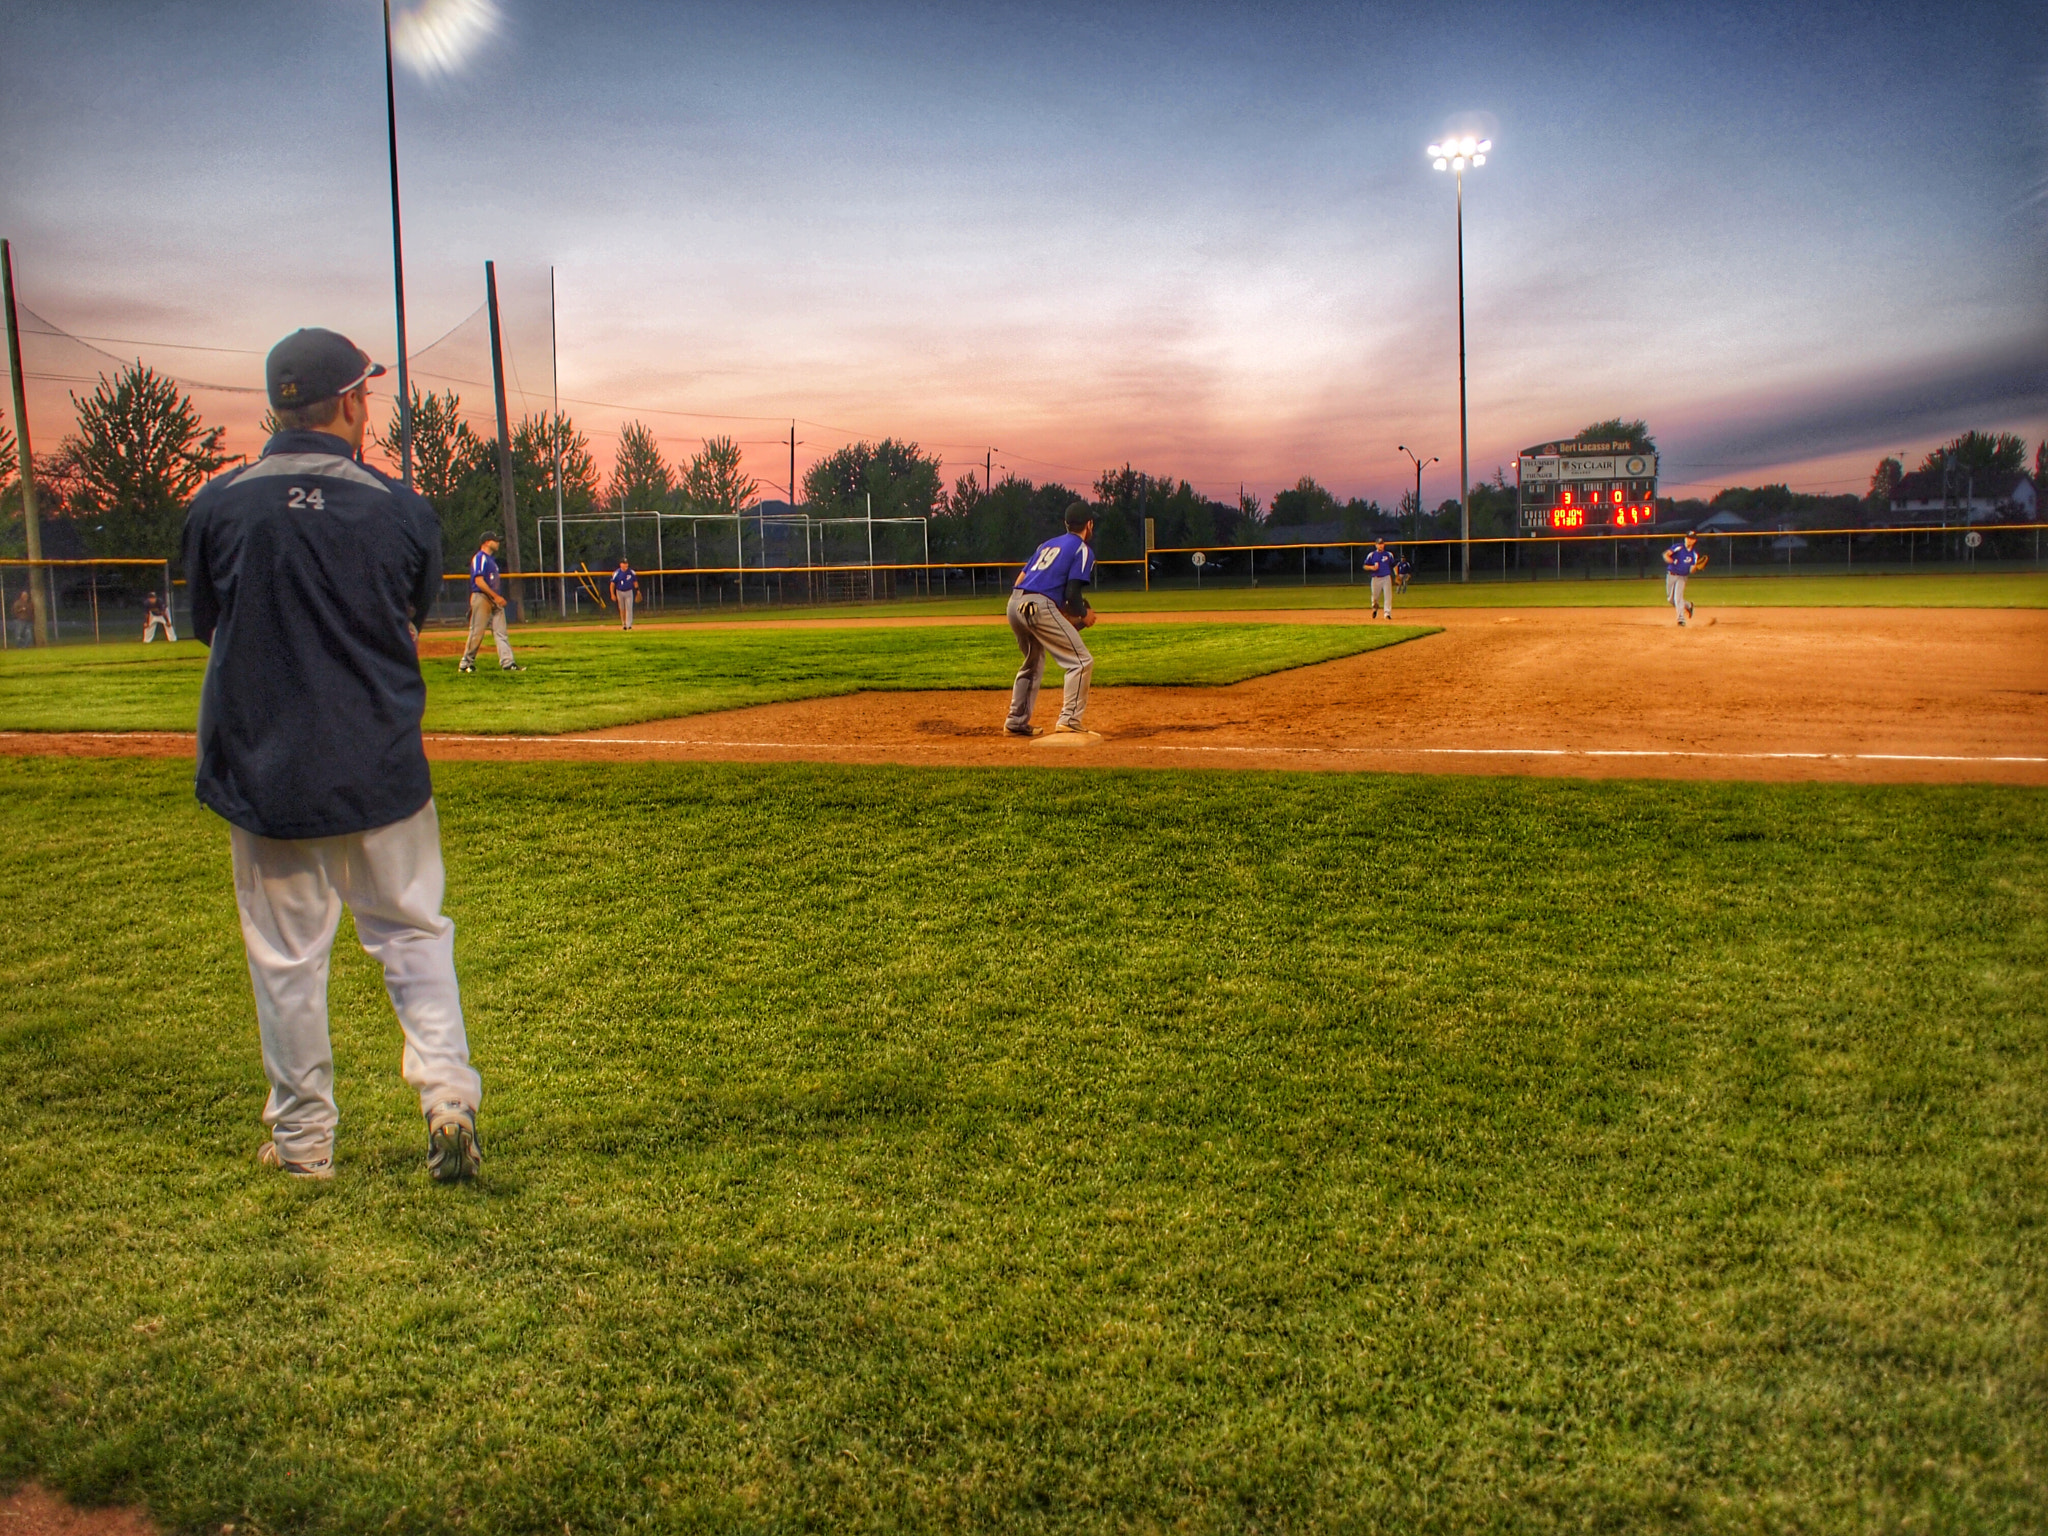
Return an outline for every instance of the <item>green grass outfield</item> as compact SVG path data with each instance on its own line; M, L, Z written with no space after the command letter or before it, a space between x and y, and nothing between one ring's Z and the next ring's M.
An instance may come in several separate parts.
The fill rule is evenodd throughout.
M1726 576L1711 568L1690 587L1696 602L1705 606L1762 607L1838 606L1998 608L2048 608L2048 573L1948 574L1874 573L1870 574ZM1273 575L1258 586L1161 587L1149 592L1113 586L1090 599L1106 613L1315 609L1370 606L1368 582L1304 585ZM1476 580L1468 585L1434 582L1413 586L1402 602L1411 608L1664 606L1662 579L1550 579L1535 581ZM906 599L874 604L728 606L706 609L641 607L638 617L642 625L787 621L793 618L952 617L999 615L1007 598L998 592L975 598ZM559 623L535 606L535 623ZM616 622L593 617L580 622L593 626Z
M474 676L460 676L453 658L431 658L423 665L429 686L425 729L442 732L558 733L865 690L1007 688L1019 660L1016 642L1004 627L717 631L542 631L514 637L526 672L506 675L486 655ZM196 641L173 646L132 644L6 653L0 660L0 728L22 730L192 730L207 653ZM1245 625L1118 627L1110 644L1095 641L1097 684L1217 685L1364 652L1436 631L1409 626L1371 627ZM1055 684L1062 671L1050 664L1047 678Z
M476 1188L433 1186L379 981L344 933L333 991L344 1117L336 1183L300 1186L256 1167L262 1084L221 825L193 806L185 763L5 760L0 778L0 1481L37 1476L82 1498L142 1500L173 1530L302 1531L2039 1531L2048 1484L2048 796L2038 791L1284 775L962 773L710 765L443 765L437 772L489 1158Z

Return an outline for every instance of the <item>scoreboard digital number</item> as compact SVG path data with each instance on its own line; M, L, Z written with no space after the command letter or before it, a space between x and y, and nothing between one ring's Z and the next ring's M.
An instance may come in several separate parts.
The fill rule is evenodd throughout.
M1573 441L1540 445L1518 456L1518 502L1520 527L1526 532L1563 532L1644 526L1655 523L1658 457L1626 443L1596 443Z

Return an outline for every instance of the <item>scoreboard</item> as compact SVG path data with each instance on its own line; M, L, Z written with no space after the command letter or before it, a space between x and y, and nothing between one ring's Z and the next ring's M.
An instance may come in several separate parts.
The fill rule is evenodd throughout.
M1520 527L1526 532L1567 532L1651 525L1656 517L1657 454L1628 443L1568 441L1539 445L1518 456L1517 486Z

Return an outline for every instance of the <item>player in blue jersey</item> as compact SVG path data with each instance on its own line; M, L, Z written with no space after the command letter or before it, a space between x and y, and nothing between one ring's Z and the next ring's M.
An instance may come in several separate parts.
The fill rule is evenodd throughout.
M1708 564L1708 556L1697 547L1697 531L1687 531L1682 542L1665 551L1663 558L1667 569L1667 590L1670 602L1677 612L1679 626L1683 627L1693 612L1693 604L1685 597L1688 579Z
M622 630L630 631L633 627L634 608L637 594L637 576L626 557L622 555L617 569L611 577L610 586L622 623Z
M1406 594L1412 575L1412 562L1403 554L1397 558L1394 571L1394 589L1397 595Z
M1093 658L1078 633L1096 622L1082 590L1091 582L1095 561L1092 545L1096 513L1086 504L1076 500L1065 513L1067 532L1041 544L1015 581L1006 613L1025 660L1016 675L1005 730L1010 735L1027 738L1036 734L1031 724L1048 652L1065 670L1063 702L1055 733L1082 733Z
M1393 616L1395 557L1387 550L1385 540L1380 538L1364 559L1363 564L1369 573L1373 617L1380 617L1382 612L1389 621Z
M504 612L506 600L501 584L501 574L495 555L499 542L497 535L485 535L470 562L470 623L465 647L459 666L461 673L471 673L486 630L492 634L501 668L507 671L523 671L516 661L509 639Z

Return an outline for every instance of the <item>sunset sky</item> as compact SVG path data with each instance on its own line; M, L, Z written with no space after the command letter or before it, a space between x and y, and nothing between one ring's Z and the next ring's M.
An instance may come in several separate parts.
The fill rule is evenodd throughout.
M504 274L521 384L537 407L546 388L546 269L558 273L561 394L606 461L619 423L641 416L679 459L716 431L740 437L763 480L786 479L788 420L798 419L798 467L856 436L908 436L945 455L948 479L983 461L1080 486L1111 464L1185 476L1224 499L1313 475L1338 493L1393 501L1411 479L1399 442L1439 456L1426 498L1455 496L1458 449L1454 192L1422 147L1465 124L1497 141L1466 191L1473 478L1530 444L1611 414L1648 418L1664 452L1667 495L1780 478L1804 489L1862 491L1881 452L1923 449L1967 426L2048 432L2048 31L2038 4L1529 5L1493 8L1302 5L593 5L497 0L503 23L453 76L398 75L411 348L417 351L476 310L486 257ZM297 324L332 325L388 361L394 351L380 16L369 0L260 4L0 3L0 231L13 241L22 302L97 346L207 384L260 384L262 351ZM252 453L259 396L201 390L200 407ZM62 436L64 384L40 381L31 411L39 448Z

